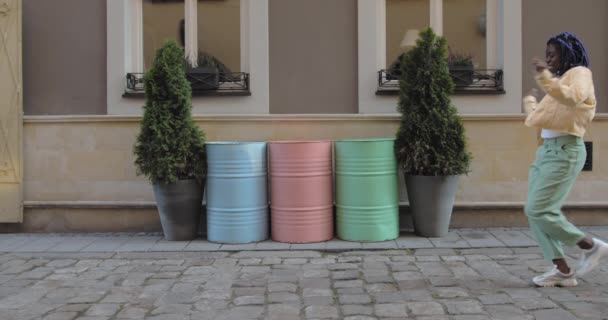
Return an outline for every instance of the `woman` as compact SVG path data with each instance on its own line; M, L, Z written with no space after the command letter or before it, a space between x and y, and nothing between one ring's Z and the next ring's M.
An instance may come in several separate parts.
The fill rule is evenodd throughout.
M608 244L598 239L591 238L569 222L563 214L561 208L576 178L582 169L586 158L586 151L583 141L584 134L595 113L596 102L591 72L588 68L589 60L583 45L575 35L565 32L548 40L546 50L546 61L534 59L537 83L546 95L538 102L538 91L533 89L524 99L525 110L529 113L525 122L527 126L540 128L543 144L537 149L535 162L530 166L528 192L525 210L531 228L541 248L545 258L554 262L554 268L545 274L533 278L533 282L539 286L576 286L575 272L568 265L564 257L562 245L576 245L583 250L577 274L581 275L596 267L601 259L608 254Z

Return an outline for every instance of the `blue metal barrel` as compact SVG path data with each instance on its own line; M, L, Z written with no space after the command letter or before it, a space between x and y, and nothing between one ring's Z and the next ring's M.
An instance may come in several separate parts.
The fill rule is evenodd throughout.
M266 142L208 142L206 145L207 159L207 235L209 241L230 244L255 242L267 239L269 235L269 217L267 187L267 163Z

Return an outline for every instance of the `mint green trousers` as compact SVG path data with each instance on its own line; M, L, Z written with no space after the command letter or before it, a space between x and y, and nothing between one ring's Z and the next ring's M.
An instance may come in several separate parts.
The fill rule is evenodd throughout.
M583 232L568 221L562 212L561 208L577 177L581 171L586 158L586 151L582 137L569 135L553 138L545 139L543 145L539 146L536 153L536 158L529 170L527 199L524 210L526 214L532 231L541 248L545 259L552 260L564 257L562 245L573 246L586 236Z

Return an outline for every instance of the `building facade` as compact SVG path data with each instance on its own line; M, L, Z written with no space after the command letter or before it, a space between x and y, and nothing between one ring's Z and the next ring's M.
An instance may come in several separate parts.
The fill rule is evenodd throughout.
M453 227L526 225L522 209L527 189L527 171L537 143L534 129L524 127L521 98L534 84L530 62L533 56L543 57L546 39L562 31L570 31L582 38L589 51L599 104L598 113L585 139L592 147L592 170L583 172L568 199L567 210L578 224L604 224L608 203L603 195L608 188L608 164L600 158L608 151L608 92L602 84L608 81L608 65L603 57L608 51L608 40L604 35L608 5L604 0L585 0L585 6L566 0L224 0L198 2L196 32L197 49L220 59L237 77L246 76L246 87L225 87L193 96L193 114L210 141L245 140L335 139L395 136L398 127L397 98L385 71L405 49L407 31L429 27L446 36L452 52L470 56L475 67L477 86L463 87L452 98L463 118L473 159L471 173L459 179ZM144 98L127 85L127 76L144 72L154 51L167 37L180 41L179 23L183 16L183 0L56 0L52 1L10 0L5 14L0 10L0 26L17 36L8 48L17 48L9 57L0 56L0 74L7 75L1 67L12 64L20 76L1 80L14 85L5 87L18 92L22 82L22 107L17 98L0 98L6 140L16 146L0 155L0 164L10 179L0 180L0 190L13 190L0 196L2 228L9 230L38 231L137 231L160 230L151 184L135 172L132 149L139 126ZM401 180L402 224L408 226L406 191ZM23 110L23 118L14 109Z

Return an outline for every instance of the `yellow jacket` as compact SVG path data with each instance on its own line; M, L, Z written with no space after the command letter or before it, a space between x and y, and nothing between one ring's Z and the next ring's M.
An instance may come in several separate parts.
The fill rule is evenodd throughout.
M596 104L596 100L591 71L585 67L574 67L566 72L561 78L554 77L552 73L546 69L535 77L539 86L546 94L539 104L534 96L526 96L524 99L524 108L528 115L525 122L526 126L539 128L550 129L565 132L577 136L583 137L588 126L595 114Z

